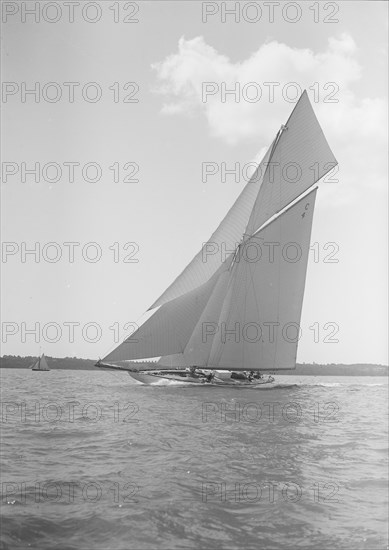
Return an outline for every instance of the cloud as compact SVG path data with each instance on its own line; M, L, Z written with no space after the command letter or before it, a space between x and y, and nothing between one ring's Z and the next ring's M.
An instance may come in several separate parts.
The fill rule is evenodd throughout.
M270 142L281 123L286 121L294 105L299 89L306 89L328 140L336 153L340 152L339 164L343 164L347 171L342 168L343 180L354 187L367 184L378 189L386 189L385 163L383 152L386 142L386 99L377 97L358 97L354 91L355 84L361 80L363 71L357 59L358 48L351 35L344 33L337 37L330 37L324 51L314 52L310 49L293 48L283 43L272 40L263 44L245 60L235 63L206 43L202 36L187 41L183 36L178 42L178 51L152 66L157 75L157 87L155 91L166 99L161 111L166 115L188 116L202 112L207 120L211 135L232 145L245 141L254 141L262 147ZM223 86L225 91L235 89L239 92L237 98L232 94L222 94ZM274 101L270 101L271 82L279 84L274 86ZM205 88L213 93L204 95Z
M212 135L225 139L227 142L234 143L244 138L262 137L268 139L274 131L273 114L278 113L278 117L287 115L298 94L299 88L289 83L295 82L302 89L309 88L312 99L319 102L325 99L339 99L340 92L346 97L351 83L360 79L362 69L353 57L357 50L356 45L351 36L344 34L339 38L330 37L326 51L315 54L311 49L297 49L275 41L266 42L246 60L233 64L228 57L221 54L205 42L203 37L197 37L191 40L179 39L178 52L169 56L163 61L153 65L158 81L157 92L168 98L162 109L163 114L193 114L197 109L204 112ZM222 92L237 89L238 97L227 93L223 99ZM270 102L272 86L274 91L274 103ZM215 92L206 94L207 89ZM335 82L331 87L328 82ZM269 103L272 108L269 113Z

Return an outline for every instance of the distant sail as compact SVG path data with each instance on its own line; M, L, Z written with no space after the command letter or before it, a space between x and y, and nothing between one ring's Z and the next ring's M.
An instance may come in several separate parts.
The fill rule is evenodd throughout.
M46 359L43 353L42 355L38 360L31 368L36 371L37 370L48 371L50 370Z

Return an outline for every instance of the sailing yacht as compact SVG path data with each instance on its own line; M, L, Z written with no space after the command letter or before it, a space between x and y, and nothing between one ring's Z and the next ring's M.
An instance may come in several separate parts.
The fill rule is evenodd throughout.
M337 164L313 110L306 91L304 91L285 124L281 125L264 157L245 187L214 233L184 270L151 306L147 320L128 338L95 365L101 368L127 371L134 380L148 384L171 382L196 384L269 386L275 379L263 373L295 369L312 224L317 188L316 183Z
M35 364L33 364L30 368L34 371L49 371L50 369L48 365L47 361L44 354L42 354L38 359Z

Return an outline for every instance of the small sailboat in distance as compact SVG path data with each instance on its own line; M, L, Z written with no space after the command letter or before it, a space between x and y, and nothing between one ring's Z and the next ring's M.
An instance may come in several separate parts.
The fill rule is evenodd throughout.
M264 157L236 201L211 237L183 271L149 309L150 316L134 333L95 365L101 368L126 371L134 380L149 384L171 381L195 384L268 386L274 379L261 373L295 369L314 207L317 189L316 183L337 164L313 110L305 90L286 123L280 127Z
M33 364L30 368L34 371L49 371L50 369L48 365L47 361L44 354L42 354L38 359L35 364Z

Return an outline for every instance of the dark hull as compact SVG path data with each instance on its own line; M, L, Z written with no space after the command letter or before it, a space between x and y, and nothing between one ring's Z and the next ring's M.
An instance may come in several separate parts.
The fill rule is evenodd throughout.
M49 369L45 369L33 368L30 370L34 371L43 372L47 372L51 370Z

